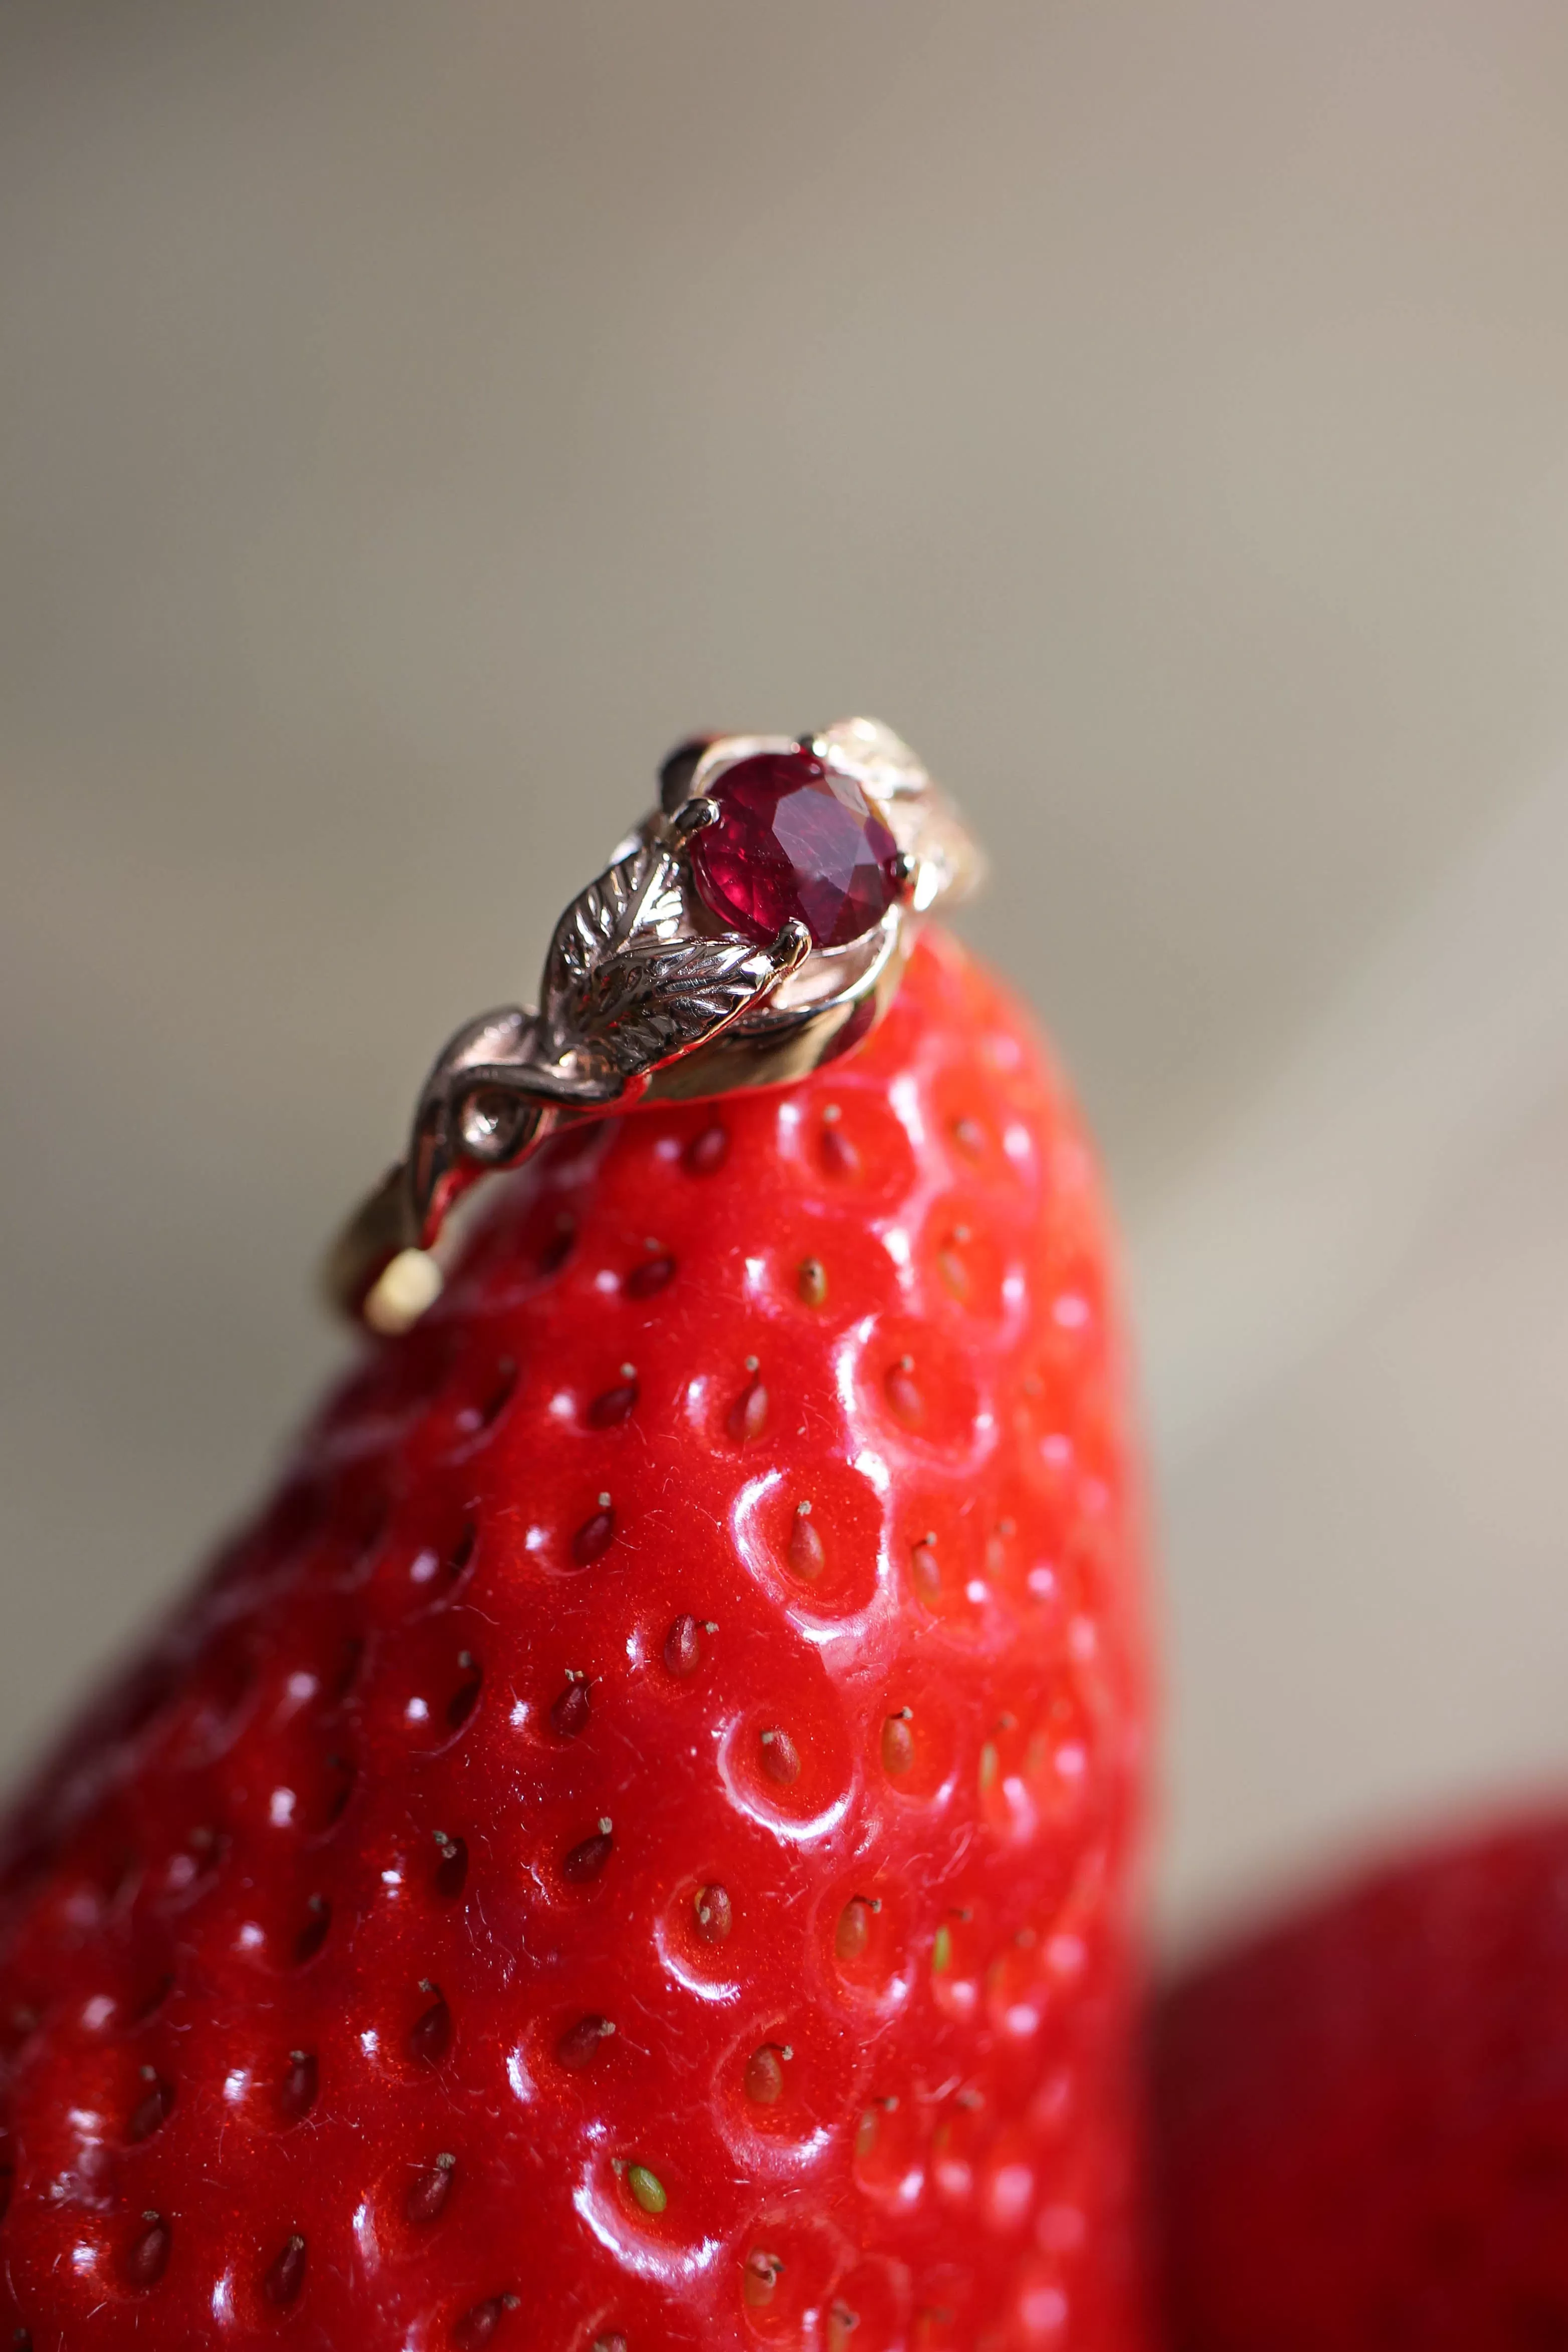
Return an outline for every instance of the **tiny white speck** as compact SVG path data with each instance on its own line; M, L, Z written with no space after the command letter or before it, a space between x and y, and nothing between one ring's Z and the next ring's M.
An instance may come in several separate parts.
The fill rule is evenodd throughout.
M513 1727L521 1727L528 1719L530 1710L527 1700L520 1699L513 1702L509 1719Z
M269 1820L274 1826L286 1826L292 1822L296 1801L295 1792L288 1787L280 1786L271 1791L268 1807Z
M100 2031L114 2015L115 2004L111 1997L104 1995L91 1997L84 2005L81 2013L81 2022L88 2031Z
M372 2056L375 2053L379 2046L379 2036L376 2029L365 2029L360 2035L361 2047L365 2055Z
M429 1719L429 1708L426 1699L416 1696L410 1699L405 1709L405 1720L414 1723L421 1723Z
M966 1597L973 1604L979 1605L987 1599L987 1587L983 1580L975 1579L970 1580L965 1587Z
M389 1868L381 1873L382 1885L391 1887L400 1886L403 1883L403 1874L395 1868Z
M265 1931L261 1925L255 1921L245 1921L237 1931L237 1943L242 1950L256 1950L261 1948L265 1943Z
M609 1293L618 1289L619 1284L617 1276L611 1269L602 1269L594 1276L594 1286L601 1292Z
M425 1584L435 1577L439 1564L438 1554L433 1549L425 1549L420 1552L412 1562L409 1572L411 1580L416 1584Z
M79 2276L90 2273L97 2266L97 2250L90 2242L79 2242L72 2248L71 2262L73 2272Z
M598 1494L597 1503L599 1509L606 1509L610 1507L612 1497L608 1491Z
M548 1531L542 1527L531 1527L525 1532L524 1542L525 1551L535 1552L543 1549L548 1539Z
M570 1391L559 1391L550 1399L547 1410L554 1417L570 1421L574 1416L574 1401Z
M308 1671L297 1670L289 1675L286 1687L289 1696L299 1704L308 1700L315 1694L319 1685L317 1677Z
M1028 1130L1024 1125L1016 1123L1008 1127L1004 1135L1004 1149L1008 1157L1016 1162L1021 1164L1028 1160L1031 1149Z
M636 1367L628 1362L624 1362L619 1369L620 1378L625 1381L633 1381L636 1377Z
M230 2071L225 2077L223 2086L223 2095L229 2104L236 2104L244 2098L250 2077L247 2069L237 2068Z

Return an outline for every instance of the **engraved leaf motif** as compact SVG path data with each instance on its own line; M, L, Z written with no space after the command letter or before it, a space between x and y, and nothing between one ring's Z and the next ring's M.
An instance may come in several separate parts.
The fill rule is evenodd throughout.
M672 859L658 844L639 843L580 894L557 925L544 977L544 1020L557 1054L585 1049L602 1067L630 1076L690 1046L746 1008L774 975L769 951L732 934L712 939L670 936L683 911Z
M574 1006L578 1034L616 1069L630 1076L689 1046L747 1007L773 976L774 968L766 950L731 936L662 942L652 939L627 946L595 967Z
M613 955L630 931L641 931L669 923L679 915L680 902L668 854L657 845L641 842L578 895L558 923L552 945L543 981L544 1013L552 1030L573 1025L573 1005L603 960Z

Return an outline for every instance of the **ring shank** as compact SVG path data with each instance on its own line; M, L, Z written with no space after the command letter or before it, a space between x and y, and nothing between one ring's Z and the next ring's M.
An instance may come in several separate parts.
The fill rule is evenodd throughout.
M809 739L698 738L665 763L660 807L560 920L547 967L545 1013L535 1016L507 1007L461 1029L437 1061L420 1099L409 1157L391 1168L340 1232L322 1269L323 1289L335 1309L384 1333L408 1328L436 1299L445 1277L440 1243L450 1210L482 1175L519 1164L557 1129L653 1104L712 1100L738 1091L791 1085L858 1045L879 1024L896 994L921 915L971 895L984 876L984 858L956 812L901 740L875 720L855 719ZM854 779L898 841L907 878L903 896L859 940L814 952L802 924L766 954L713 937L711 920L693 901L685 854L696 828L681 820L713 775L758 750L796 751L805 744ZM672 994L662 1018L643 990L628 1016L633 1028L591 1048L595 1012L606 992L628 997L630 959L641 954L643 971L669 972ZM579 988L582 1046L562 1024L560 973L567 965ZM483 1112L492 1095L517 1113L512 1129L462 1115L465 1100ZM576 1073L589 1065L609 1074L590 1084Z

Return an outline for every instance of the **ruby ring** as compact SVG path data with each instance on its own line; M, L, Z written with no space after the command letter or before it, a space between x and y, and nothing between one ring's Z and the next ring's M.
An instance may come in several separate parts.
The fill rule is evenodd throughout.
M439 1055L417 1101L409 1150L352 1218L329 1259L327 1286L336 1305L382 1331L406 1328L442 1288L441 1238L454 1207L482 1175L517 1166L560 1128L660 1101L701 1099L797 1079L859 1044L894 996L918 918L972 892L984 862L953 807L908 746L879 721L854 718L802 739L741 736L694 739L664 761L658 806L616 848L605 871L571 903L556 926L542 977L539 1011L507 1006L466 1024Z

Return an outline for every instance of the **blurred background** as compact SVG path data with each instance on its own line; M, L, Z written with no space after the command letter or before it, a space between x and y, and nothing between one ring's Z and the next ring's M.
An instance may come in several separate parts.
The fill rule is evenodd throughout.
M1163 1917L1178 1939L1346 1843L1466 1798L1568 1775L1568 16L1551 0L964 0L286 1L217 9L201 0L9 0L0 19L0 1017L3 1037L0 1748L9 1761L228 1517L341 1349L310 1288L322 1238L396 1146L428 1054L473 1009L532 987L552 917L647 796L656 759L694 725L791 730L864 709L889 718L962 794L998 858L971 931L1047 1012L1099 1127L1125 1227L1156 1451L1173 1676Z

